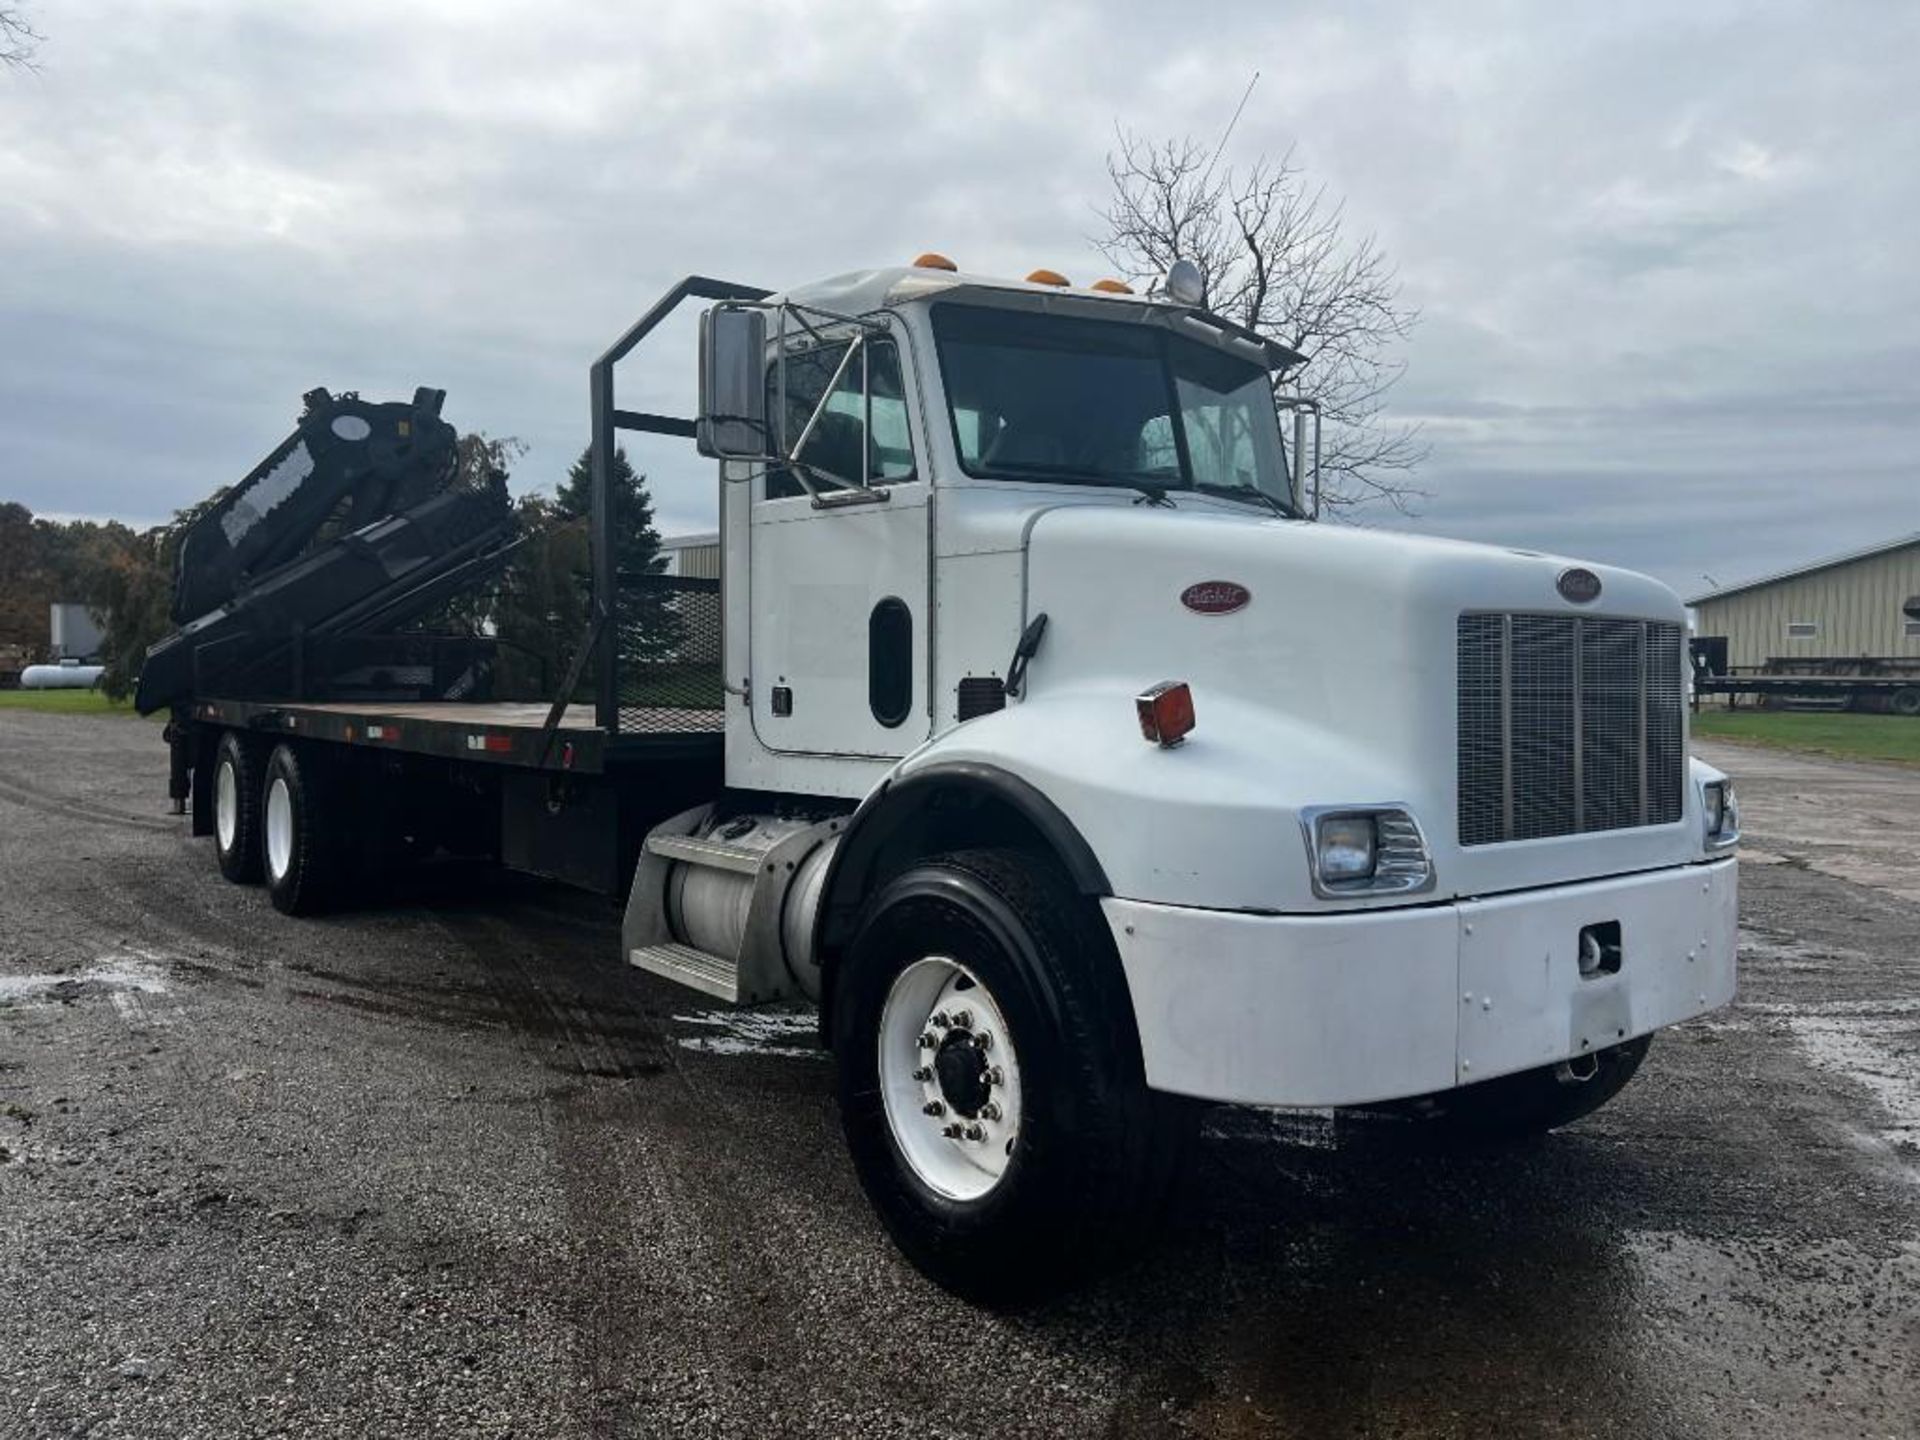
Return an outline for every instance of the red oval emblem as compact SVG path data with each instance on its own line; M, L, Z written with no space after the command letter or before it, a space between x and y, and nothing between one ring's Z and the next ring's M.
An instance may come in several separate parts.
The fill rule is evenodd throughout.
M1234 581L1210 580L1189 585L1180 595L1182 605L1196 613L1208 615L1222 615L1234 613L1245 608L1252 601L1251 591Z

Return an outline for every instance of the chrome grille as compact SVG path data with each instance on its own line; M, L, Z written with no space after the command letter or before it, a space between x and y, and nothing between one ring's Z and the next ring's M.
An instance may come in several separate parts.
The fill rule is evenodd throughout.
M1672 823L1681 817L1684 767L1681 628L1671 623L1564 615L1469 614L1458 617L1458 829L1462 846Z

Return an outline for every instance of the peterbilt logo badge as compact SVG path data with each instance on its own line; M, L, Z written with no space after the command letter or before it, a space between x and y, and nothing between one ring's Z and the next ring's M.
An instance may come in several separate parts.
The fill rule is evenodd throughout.
M1556 585L1559 594L1570 603L1587 604L1597 599L1601 593L1602 585L1598 575L1580 566L1563 570L1557 578Z
M1207 615L1222 615L1231 614L1243 609L1251 602L1252 594L1247 588L1235 582L1220 580L1209 580L1190 585L1180 595L1182 605L1196 613Z

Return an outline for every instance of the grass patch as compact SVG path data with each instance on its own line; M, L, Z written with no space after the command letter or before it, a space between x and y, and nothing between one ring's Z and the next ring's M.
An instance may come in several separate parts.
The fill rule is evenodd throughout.
M1836 712L1703 709L1692 717L1692 734L1699 738L1722 740L1854 760L1870 760L1920 766L1920 718L1883 714Z
M62 690L0 690L0 710L22 710L56 714L108 714L130 716L137 714L129 701L115 701L99 690L66 689Z

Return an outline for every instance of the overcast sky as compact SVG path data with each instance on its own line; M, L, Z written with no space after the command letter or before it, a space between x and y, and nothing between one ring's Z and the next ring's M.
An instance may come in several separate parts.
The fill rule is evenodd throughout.
M0 495L44 513L154 520L240 476L290 429L303 391L315 385L401 399L418 383L445 387L454 424L527 441L516 484L549 487L585 442L587 362L676 277L695 270L777 288L938 248L974 270L1017 275L1044 264L1085 282L1103 271L1089 243L1114 127L1217 138L1253 70L1262 74L1223 164L1288 148L1391 253L1422 316L1393 412L1423 422L1432 447L1416 529L1556 549L1650 570L1686 592L1920 529L1919 104L1920 6L1845 4L1141 4L643 4L26 0L45 42L39 74L0 74ZM705 528L714 513L712 472L688 455L644 448L665 530ZM691 337L622 391L623 405L685 411L692 401Z

